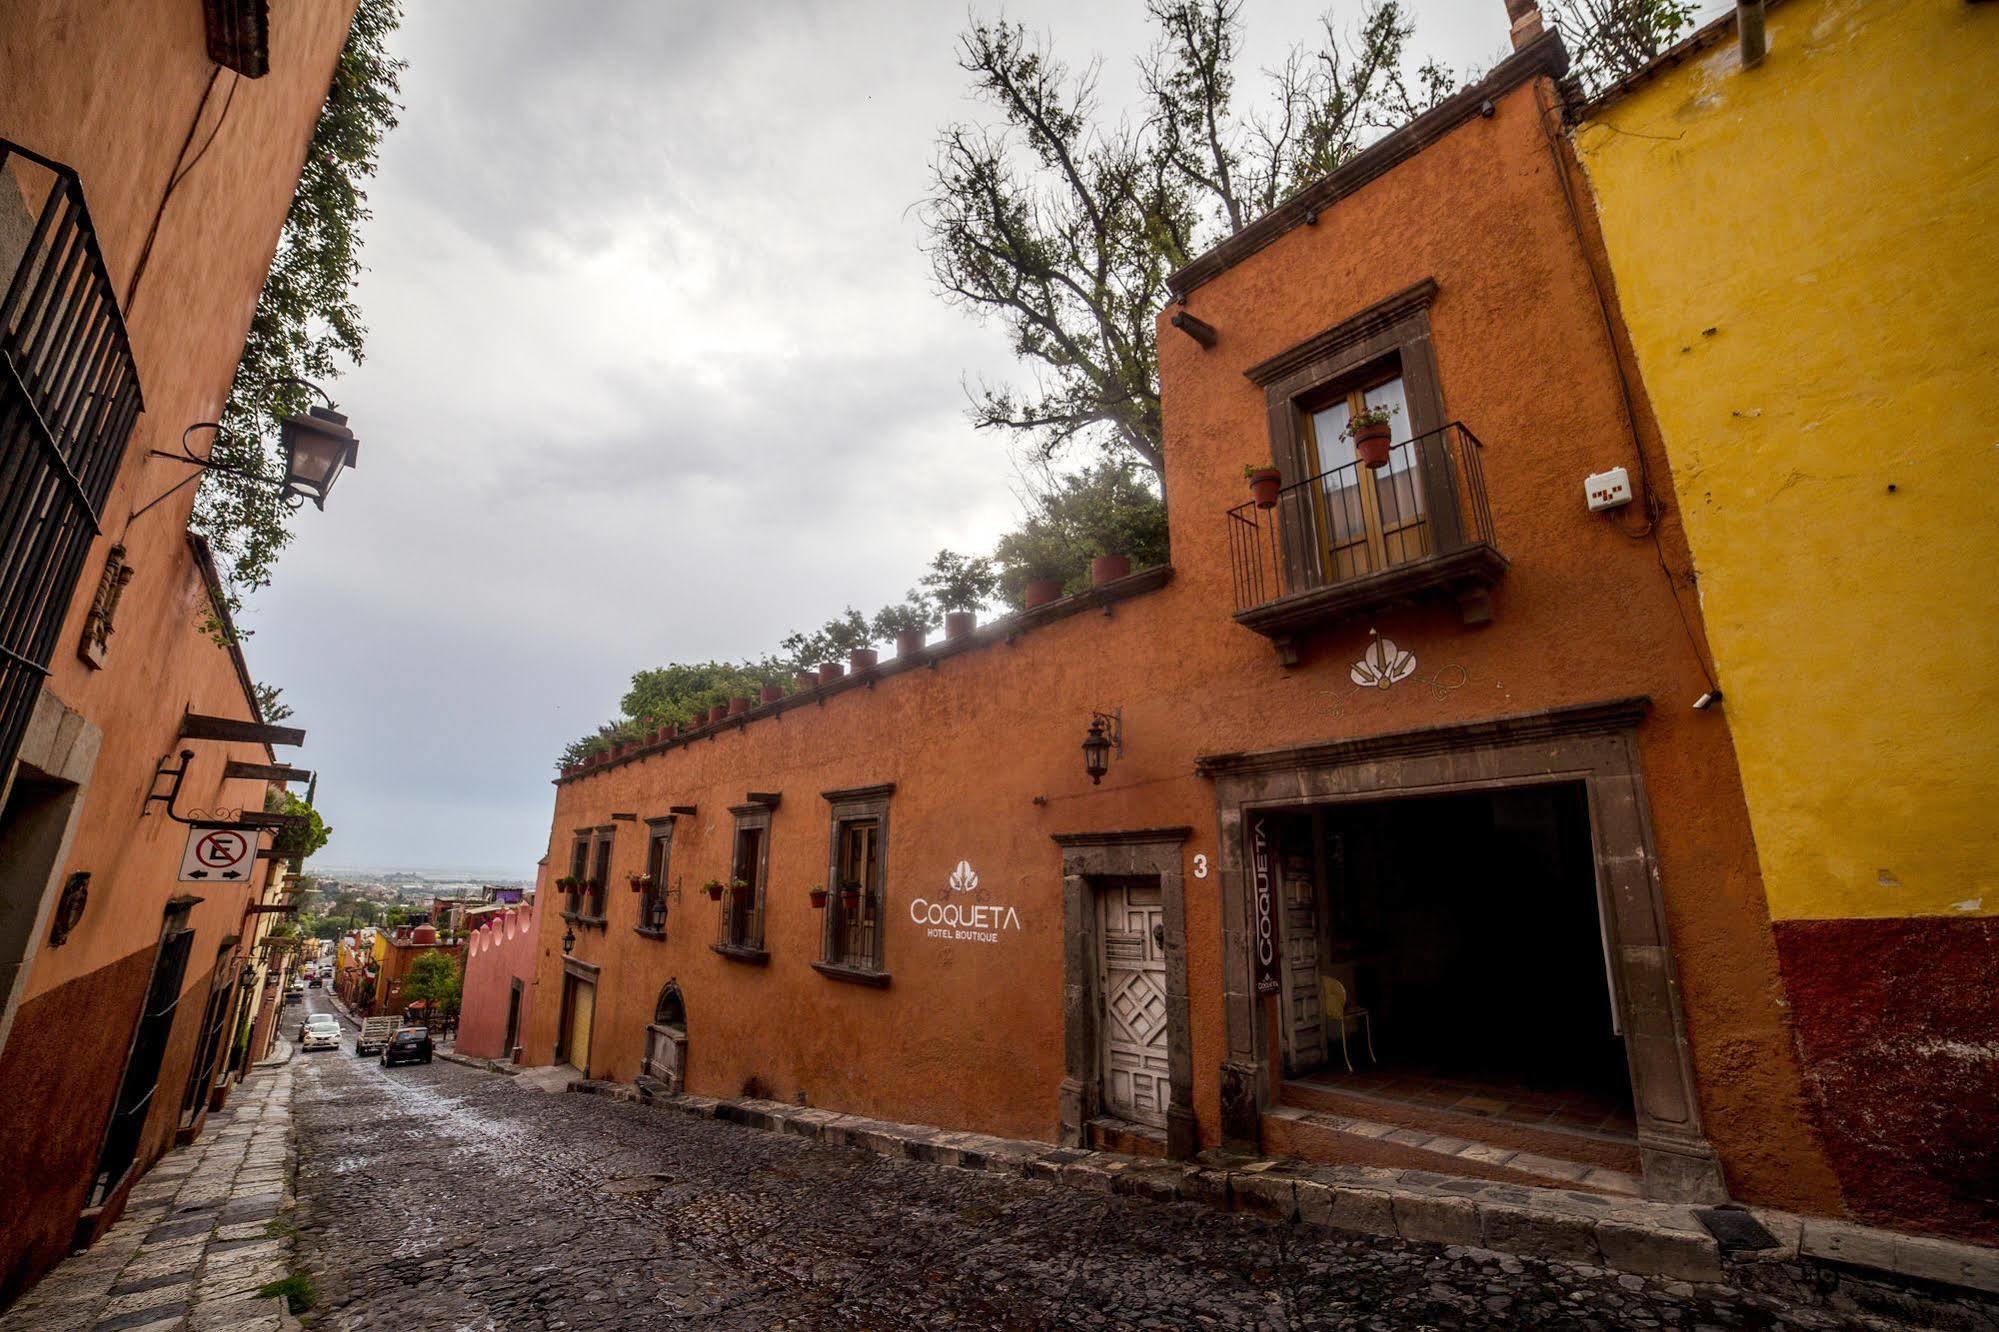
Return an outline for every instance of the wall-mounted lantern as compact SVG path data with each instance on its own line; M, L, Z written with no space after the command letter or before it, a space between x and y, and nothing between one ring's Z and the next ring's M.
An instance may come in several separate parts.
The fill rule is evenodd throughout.
M562 946L565 956L570 955L577 941L572 924L566 928L562 941Z
M1112 755L1122 756L1121 710L1111 713L1093 712L1089 730L1082 744L1086 768L1093 785L1100 784L1102 778L1107 772Z
M342 472L357 465L358 441L326 392L308 381L291 380L317 394L325 402L280 422L280 441L284 456L284 473L279 485L281 501L296 509L309 499L322 511L326 497ZM269 479L247 469L214 461L212 457L197 457L191 453L187 440L196 430L212 430L218 437L225 429L219 422L199 422L185 429L179 453L153 449L149 455L189 464L201 471L219 472L264 485L273 484ZM183 487L189 477L132 514L135 519Z

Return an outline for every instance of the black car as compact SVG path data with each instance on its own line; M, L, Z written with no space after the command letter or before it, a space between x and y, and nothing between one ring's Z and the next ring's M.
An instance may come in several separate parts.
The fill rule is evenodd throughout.
M380 1055L381 1063L385 1066L408 1062L432 1063L433 1044L428 1027L415 1026L397 1029L384 1046Z

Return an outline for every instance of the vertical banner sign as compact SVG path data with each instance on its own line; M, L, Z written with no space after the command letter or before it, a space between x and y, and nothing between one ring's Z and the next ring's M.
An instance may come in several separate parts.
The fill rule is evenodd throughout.
M1250 840L1252 879L1251 945L1253 952L1253 978L1256 994L1275 995L1281 989L1276 951L1274 907L1269 845L1264 820L1259 817L1252 821Z

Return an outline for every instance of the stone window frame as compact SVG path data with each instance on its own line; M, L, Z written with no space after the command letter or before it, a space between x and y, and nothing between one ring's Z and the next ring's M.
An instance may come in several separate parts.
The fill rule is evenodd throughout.
M742 867L736 861L743 833L754 830L759 832L756 863L750 867L751 904L744 917L742 937L737 937L736 924L737 918L733 890L725 886L720 919L720 938L710 946L713 951L735 960L761 965L768 962L766 900L773 808L769 803L753 802L728 807L734 819L729 850L728 883L734 880Z
M1094 1000L1098 990L1098 919L1095 879L1154 876L1160 882L1165 932L1169 1097L1164 1148L1169 1159L1189 1159L1198 1151L1198 1128L1193 1099L1193 1073L1186 938L1184 845L1193 834L1191 826L1057 834L1051 837L1061 848L1063 885L1064 1074L1059 1091L1059 1143L1066 1147L1088 1147L1090 1121L1102 1117L1099 1021Z
M1247 815L1258 810L1567 783L1581 784L1588 803L1600 919L1612 968L1612 995L1627 1049L1645 1190L1648 1198L1689 1202L1723 1202L1728 1197L1720 1163L1703 1130L1635 730L1650 710L1649 698L1631 697L1528 714L1350 740L1200 757L1196 772L1214 781L1218 823L1216 865L1222 904L1226 1052L1221 1074L1222 1133L1229 1144L1259 1144L1262 1116L1273 1100L1270 1015L1255 990L1251 950L1251 888L1243 846Z
M1391 296L1243 372L1264 391L1272 457L1288 482L1310 478L1303 402L1343 382L1359 379L1394 362L1402 379L1412 439L1449 425L1433 345L1428 311L1439 287L1432 277ZM1441 449L1424 449L1420 459L1426 505L1432 517L1433 553L1442 553L1464 540L1456 480ZM1315 520L1295 491L1278 511L1287 566L1325 582Z
M828 902L821 925L821 957L812 963L815 970L833 980L881 988L891 984L885 954L889 804L896 787L893 782L821 792L830 807L827 877ZM867 889L875 895L874 962L872 966L849 960L837 943L840 929L837 880L841 858L841 840L847 824L872 820L876 825L876 882Z
M678 816L669 815L646 819L647 833L644 872L653 876L653 886L640 895L634 932L662 941L667 937L668 902L670 895L668 881L671 863L671 842Z
M580 920L586 918L583 911L584 893L580 885L588 878L595 826L574 828L572 835L568 876L580 886L566 894L562 915L568 920Z

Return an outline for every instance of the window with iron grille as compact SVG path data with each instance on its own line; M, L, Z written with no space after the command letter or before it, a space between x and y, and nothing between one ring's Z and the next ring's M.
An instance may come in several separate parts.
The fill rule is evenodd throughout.
M567 877L565 910L573 914L581 914L587 900L587 886L590 870L590 853L594 830L578 830L573 843L569 873Z
M72 600L142 400L135 362L77 175L68 167L0 138L0 396L0 628L0 775L10 769Z
M611 869L611 859L615 825L606 825L597 828L592 851L592 865L588 898L585 914L594 919L601 920L605 917Z
M671 840L675 821L672 816L648 821L649 833L644 879L640 888L636 929L663 938L667 919Z
M822 956L816 968L836 978L882 984L886 979L883 948L886 914L886 856L889 800L894 785L882 785L823 793L831 807L828 892L822 929Z
M760 961L764 954L764 923L771 810L764 804L748 804L730 807L735 820L729 878L724 887L719 938L715 948L727 954L746 955Z

